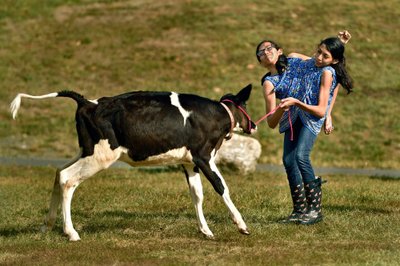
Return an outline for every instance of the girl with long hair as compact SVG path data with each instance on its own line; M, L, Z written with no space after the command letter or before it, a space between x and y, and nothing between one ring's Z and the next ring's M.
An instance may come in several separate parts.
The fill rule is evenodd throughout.
M352 80L346 69L344 50L344 44L352 37L345 31L340 33L338 37L327 38L319 44L315 56L311 58L298 54L291 54L287 58L283 53L282 48L272 41L268 40L263 41L257 47L256 54L258 61L270 71L262 78L263 92L266 104L266 112L277 110L267 118L268 127L275 128L279 122L280 133L284 133L284 144L283 161L287 175L293 203L293 212L282 222L294 222L304 224L312 224L322 221L321 200L322 194L320 177L316 177L310 160L310 154L317 136L324 124L326 134L332 133L333 128L330 115L337 93L339 84L350 93L353 87ZM276 99L281 99L280 103L276 107Z

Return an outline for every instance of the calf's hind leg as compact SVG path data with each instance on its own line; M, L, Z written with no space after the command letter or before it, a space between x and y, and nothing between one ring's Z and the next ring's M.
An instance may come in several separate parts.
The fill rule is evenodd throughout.
M54 183L51 199L50 203L50 207L48 213L42 226L41 229L42 232L46 232L52 230L53 226L54 226L60 201L60 185L59 181L60 171L61 170L57 169L56 176Z
M71 203L74 192L78 185L101 170L105 169L112 165L116 161L118 160L122 152L127 152L123 149L119 148L112 150L107 140L100 140L100 142L94 146L94 155L82 158L81 158L71 165L60 172L60 185L62 197L62 202L63 224L64 233L68 236L70 241L75 241L80 240L79 235L73 227L71 215Z
M49 210L44 222L43 226L41 228L42 232L46 232L52 230L56 220L58 208L60 204L61 199L60 186L60 171L71 165L77 161L80 157L81 155L81 151L75 158L65 165L60 169L57 169L51 197Z
M103 165L98 163L97 161L90 157L86 157L80 159L76 162L70 166L60 171L60 184L62 199L63 228L64 232L69 238L70 241L76 241L80 240L79 235L73 226L71 215L71 203L74 192L78 185L101 170L107 168Z

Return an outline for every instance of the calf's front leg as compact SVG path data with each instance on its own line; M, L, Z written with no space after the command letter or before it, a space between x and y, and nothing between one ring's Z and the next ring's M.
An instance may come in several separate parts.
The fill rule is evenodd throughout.
M193 204L194 204L200 232L204 234L208 238L212 239L214 236L212 232L209 228L205 219L202 206L204 197L202 184L199 171L196 166L195 169L191 169L192 166L184 166L186 176L188 183Z
M231 217L238 228L239 232L246 235L250 234L244 221L240 213L232 201L230 197L229 190L222 176L217 168L215 164L215 156L211 156L211 159L207 162L203 160L199 159L196 160L196 164L202 171L207 178L211 183L216 192L221 195L225 204L228 208L230 212Z

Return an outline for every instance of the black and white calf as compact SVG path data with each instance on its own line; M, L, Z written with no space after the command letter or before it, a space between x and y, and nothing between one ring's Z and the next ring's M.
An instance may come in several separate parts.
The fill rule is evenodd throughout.
M229 138L233 130L241 130L249 134L256 130L256 126L247 114L245 108L245 103L251 94L251 85L247 85L236 95L229 94L222 97L219 102L191 94L178 94L174 92L131 92L111 97L104 97L97 100L88 100L76 92L70 91L64 91L38 96L34 96L26 94L18 94L11 104L11 113L15 119L23 97L34 99L40 99L58 97L66 97L71 98L77 102L76 125L80 149L79 155L74 159L57 171L51 199L50 208L43 227L44 231L51 230L55 222L58 208L61 200L63 219L63 229L70 241L80 240L79 235L73 226L71 216L71 201L75 190L79 184L101 170L108 168L119 159L133 166L177 164L183 164L195 208L200 231L208 237L212 238L213 234L207 224L202 210L203 190L199 174L200 169L210 182L217 193L221 195L230 212L232 218L241 233L249 234L247 227L241 215L231 200L228 188L214 161L218 150L222 143L224 138Z

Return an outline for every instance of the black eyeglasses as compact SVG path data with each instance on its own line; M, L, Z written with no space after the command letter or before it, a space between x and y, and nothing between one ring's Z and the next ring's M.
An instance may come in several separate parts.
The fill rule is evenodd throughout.
M271 51L276 47L273 46L270 46L266 47L264 49L260 50L257 52L257 56L261 57L261 56L265 54L266 51L270 52Z

